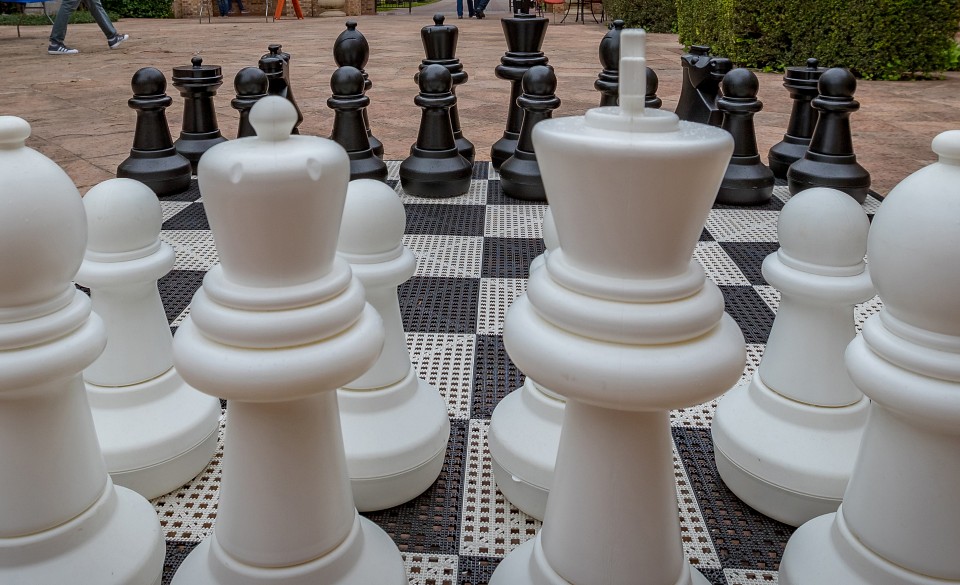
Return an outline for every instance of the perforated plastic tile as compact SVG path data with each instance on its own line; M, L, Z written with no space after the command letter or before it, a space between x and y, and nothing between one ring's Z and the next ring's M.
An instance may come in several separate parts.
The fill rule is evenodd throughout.
M489 421L471 420L469 424L469 440L465 473L460 543L459 551L461 555L492 557L502 557L527 540L535 536L542 523L518 510L508 502L496 488L490 459L486 446Z
M487 180L472 180L467 193L453 197L443 198L429 198L417 197L409 194L404 191L400 182L396 183L395 189L399 195L401 200L404 204L413 203L427 203L449 205L484 205L487 200Z
M503 345L502 337L498 335L476 335L475 368L471 398L471 419L488 419L496 406L503 397L523 384L525 377L512 362Z
M674 446L673 453L673 462L680 522L681 536L685 556L693 566L699 569L713 568L722 569L721 564L709 534L706 523L677 450Z
M740 209L772 211L778 211L784 206L784 201L780 198L774 195L765 203L761 205L750 205L746 206L742 205L731 205L715 203L714 208L717 209ZM776 191L776 186L774 188Z
M727 254L718 242L698 242L694 252L694 256L702 266L708 278L718 285L736 285L740 286L750 284L748 280L738 266Z
M768 285L754 285L754 289L760 296L772 311L776 313L778 309L780 300L780 292L775 288Z
M387 178L388 181L399 181L399 171L400 165L402 161L385 161L387 168L388 173Z
M409 581L409 585L457 585L458 557L454 555L436 555L413 553L404 553L402 556Z
M547 208L545 205L487 205L486 210L486 218L484 236L491 237L542 238L542 227L544 215Z
M161 200L162 221L165 222L182 211L190 206L192 202L183 202L167 201Z
M451 424L450 437L442 470L436 482L422 494L410 502L385 510L363 514L387 532L400 548L401 553L457 555L459 536L458 524L461 510L460 495L463 481L467 447L467 421L453 420Z
M492 165L486 161L475 161L473 167L472 180L478 180L485 181L489 178L490 168Z
M706 225L707 228L716 241L761 242L777 242L777 221L778 213L774 211L756 211L740 209L715 209L710 212Z
M163 230L209 230L210 228L206 217L203 203L199 202L195 202L182 209L180 212L163 222L162 227Z
M201 285L205 272L196 270L173 270L158 281L158 288L164 303L165 312L168 322L172 325L179 325L178 318L190 304L196 291Z
M776 571L786 543L792 533L793 528L755 512L740 500L722 483L716 470L713 448L709 430L680 427L672 428L678 452L690 479L691 486L703 512L716 550L724 568Z
M775 242L723 242L719 244L740 269L751 285L763 285L767 284L762 275L761 266L766 257L779 249L779 244Z
M765 343L774 319L774 314L752 286L735 286L719 285L725 301L725 310L736 320L742 331L747 343Z
M196 176L193 176L187 190L181 193L162 197L160 202L190 202L198 200L201 196Z
M472 334L476 329L479 279L423 277L415 276L398 287L401 312L405 331L410 332L443 333L459 333Z
M500 179L499 173L497 169L495 169L492 163L489 163L487 169L488 167L488 173L487 178L492 181L494 180L499 181Z
M773 193L774 197L779 199L784 203L789 200L792 196L789 191L786 181L778 179L777 178Z
M403 243L413 251L417 259L416 276L452 278L480 278L482 269L482 251L485 240L479 236L432 235L403 236Z
M528 201L511 197L502 192L501 183L498 175L495 179L491 178L488 187L488 196L486 202L492 205L538 205L543 205L544 201Z
M184 560L197 545L197 542L191 542L171 540L166 540L166 555L163 568L161 585L169 585L171 582L176 571Z
M777 585L778 581L778 577L777 572L773 571L740 570L738 569L725 569L724 572L728 585Z
M862 205L866 213L871 216L877 212L883 200L879 195L871 191L866 198Z
M448 234L460 236L484 236L485 208L481 205L447 205L427 203L409 203L405 205L406 217L406 225L405 234Z
M452 419L468 419L470 414L471 392L475 345L475 335L467 335L428 333L406 333L406 339L412 362L420 378L437 388L446 401L449 415Z
M212 232L199 230L183 230L179 231L162 231L159 238L173 247L176 254L174 269L193 270L207 271L217 263L219 259Z
M485 278L527 278L529 274L529 266L532 260L544 252L545 248L542 239L522 238L494 238L488 237L484 239L483 258L481 276Z
M876 296L871 299L863 303L859 304L855 307L854 316L856 331L859 333L865 321L872 316L880 312L883 306L882 302L878 296Z
M515 279L485 278L480 281L478 325L477 334L502 334L506 312L518 296L525 292L527 279Z
M488 585L494 571L502 559L492 557L460 556L458 575L459 578L458 585Z

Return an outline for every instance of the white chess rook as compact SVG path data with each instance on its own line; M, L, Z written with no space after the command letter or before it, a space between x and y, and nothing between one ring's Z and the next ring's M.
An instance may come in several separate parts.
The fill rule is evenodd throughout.
M795 527L813 518L837 510L846 489L868 413L869 402L849 378L844 362L844 351L855 335L854 305L872 297L875 293L863 257L866 251L869 222L860 204L839 190L816 187L799 193L787 202L779 215L778 236L782 247L763 261L762 272L767 281L781 291L781 301L761 363L751 380L732 389L720 399L712 424L716 463L722 479L734 493L757 511Z
M83 198L88 224L88 240L84 261L77 275L77 282L89 288L94 310L105 321L108 342L103 353L84 372L88 396L104 460L115 483L134 490L149 499L168 493L191 480L206 467L216 450L221 407L218 398L202 394L185 384L173 367L172 338L156 281L170 271L176 257L171 246L159 240L162 222L162 207L151 189L138 181L121 178L107 180L92 188Z
M418 377L412 365L406 343L396 287L412 276L416 268L415 255L401 243L405 225L405 210L394 190L380 181L360 178L349 183L338 245L338 256L349 263L354 274L364 286L367 302L375 308L384 321L385 337L384 347L375 365L361 377L337 391L348 470L355 502L360 511L379 510L399 505L418 496L434 483L442 470L450 428L446 403L437 389Z
M872 402L858 455L842 504L837 512L815 518L799 528L789 540L780 567L780 585L842 584L847 585L944 585L960 583L960 508L957 504L957 489L960 479L960 245L960 130L937 135L932 144L939 161L907 177L888 194L874 217L867 246L871 277L884 306L880 313L870 318L846 351L846 363L852 380Z
M504 397L497 405L492 414L488 436L488 442L495 482L505 498L523 512L540 520L544 517L550 488L552 484L563 419L565 401L563 397L543 387L528 375L522 386ZM547 251L531 261L530 272L541 269L545 264L550 251L560 247L551 210L546 208L543 223L543 235Z
M723 312L723 296L692 256L734 146L730 134L716 128L679 121L674 113L644 109L645 60L642 53L643 31L624 31L621 40L621 106L592 109L585 116L548 120L536 125L534 139L561 246L549 254L545 267L532 273L526 294L516 300L506 318L503 343L520 370L567 399L557 461L542 531L505 558L492 577L490 585L702 585L708 582L684 560L672 459L669 410L710 400L738 380L745 361L744 339L734 320ZM585 154L591 153L590 165L572 167L568 162Z
M0 583L7 585L70 584L93 585L160 585L165 546L155 510L140 494L112 484L101 455L80 372L99 356L106 342L104 323L91 309L90 299L70 282L81 263L86 242L86 222L81 196L65 172L47 158L24 145L30 134L30 124L19 118L3 115L0 120L0 208L0 315Z
M199 164L199 184L221 262L208 272L174 341L174 361L183 378L200 391L228 399L220 498L214 532L188 556L173 579L176 584L391 585L406 583L402 560L396 546L378 526L358 515L350 492L335 389L362 375L375 362L383 343L382 320L364 300L363 288L352 275L348 264L336 258L336 244L349 176L349 160L344 149L324 138L290 135L297 117L293 105L283 98L268 95L254 106L249 117L258 135L221 144L206 151Z

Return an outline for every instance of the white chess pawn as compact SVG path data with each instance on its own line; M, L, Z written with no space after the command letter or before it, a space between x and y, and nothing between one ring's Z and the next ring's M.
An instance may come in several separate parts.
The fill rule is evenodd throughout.
M104 460L115 483L134 490L148 499L158 497L188 482L205 468L215 452L221 409L219 399L200 393L186 385L173 367L172 338L156 282L173 267L175 255L171 246L159 240L162 222L162 207L151 189L139 181L123 178L106 180L91 189L83 198L88 224L87 250L76 281L89 288L94 310L105 321L108 342L103 353L84 372L88 396Z
M495 482L505 498L523 512L538 519L543 519L554 472L562 425L565 399L540 385L528 375L522 386L504 397L497 405L492 414L488 434L488 442ZM531 262L530 273L541 269L545 264L550 251L560 247L552 214L549 207L544 214L543 233L546 251Z
M875 295L863 258L866 250L869 221L861 206L844 192L818 187L797 194L786 203L779 216L778 232L781 248L763 261L763 277L782 294L779 307L759 369L749 382L735 387L720 399L712 424L716 463L722 479L734 493L757 511L795 527L817 516L837 510L853 467L870 402L851 381L843 360L845 348L855 336L854 305Z
M405 210L394 190L379 180L361 179L349 183L338 244L338 256L349 263L354 275L364 286L367 302L376 309L384 321L385 335L384 347L375 365L362 376L337 391L348 470L355 502L360 511L379 510L399 505L416 497L432 485L441 472L450 431L446 402L436 388L419 378L412 365L406 343L396 287L412 276L416 268L416 257L401 243L405 225Z
M585 116L547 120L535 126L534 139L561 246L549 253L545 268L532 272L526 294L518 298L509 310L504 327L504 345L519 369L567 399L554 477L541 533L506 556L494 573L490 585L704 585L708 582L684 559L673 465L669 410L699 404L719 394L738 380L745 362L744 339L737 325L723 310L723 296L692 256L733 149L732 137L722 129L680 121L672 112L644 109L646 69L642 30L624 30L621 37L620 106L592 109ZM590 164L571 166L571 157L582 158L590 152Z
M73 583L107 585L148 585L160 583L165 547L158 518L152 506L139 494L113 484L103 463L81 373L103 350L106 340L104 324L91 310L91 301L70 282L81 263L86 242L86 220L79 192L64 171L43 155L24 146L31 127L23 119L0 115L0 251L0 390L0 583L18 585Z
M298 116L287 99L268 95L252 108L249 118L258 136L222 143L208 150L199 162L199 184L221 262L209 271L192 301L192 310L174 338L174 363L185 380L200 391L228 399L220 496L213 534L194 549L179 568L173 582L179 585L255 585L272 583L287 585L399 585L407 581L397 546L382 529L357 514L350 489L335 389L358 377L375 363L383 344L382 320L365 301L363 287L352 275L349 264L336 258L336 245L349 175L349 158L340 146L324 138L290 135Z
M907 177L890 192L874 217L867 244L871 278L884 305L880 313L868 319L845 353L851 380L872 400L857 459L839 511L813 519L799 528L789 540L780 567L780 585L937 585L960 584L960 506L957 502L957 488L960 484L960 130L937 135L932 144L939 161Z

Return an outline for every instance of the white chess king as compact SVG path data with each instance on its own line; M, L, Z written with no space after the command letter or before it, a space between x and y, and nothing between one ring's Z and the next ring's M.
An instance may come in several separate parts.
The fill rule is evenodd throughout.
M491 585L704 585L708 582L684 559L674 478L669 410L708 401L735 383L745 364L744 338L734 320L724 313L723 297L692 256L734 146L729 133L707 125L682 122L671 112L644 109L646 72L642 30L625 30L621 39L620 106L592 109L584 116L542 121L534 129L534 140L560 243L548 256L544 267L531 273L527 292L512 305L505 320L504 344L519 369L567 400L554 476L541 533L504 558L491 579Z

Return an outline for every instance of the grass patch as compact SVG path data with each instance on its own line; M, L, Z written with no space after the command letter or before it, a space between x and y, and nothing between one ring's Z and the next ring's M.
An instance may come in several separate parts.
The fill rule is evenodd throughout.
M20 26L51 26L50 22L44 14L34 13L27 13L22 15L22 21L20 21ZM2 3L3 8L13 7L13 12L0 14L0 26L16 26L21 16L19 12L19 8L13 4ZM70 24L79 24L96 23L89 11L77 9L71 17ZM120 19L116 13L108 12L111 21L115 22ZM55 20L56 16L54 13L49 16Z

